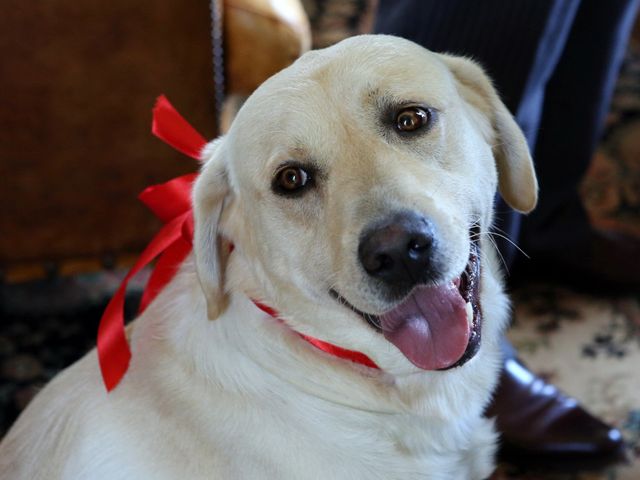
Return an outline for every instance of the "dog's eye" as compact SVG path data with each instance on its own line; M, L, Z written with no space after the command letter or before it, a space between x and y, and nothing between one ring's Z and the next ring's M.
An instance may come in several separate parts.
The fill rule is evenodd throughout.
M430 112L427 110L416 106L405 108L399 111L395 120L395 128L400 132L404 132L408 133L417 131L428 124L430 119Z
M274 181L274 190L278 193L287 195L290 194L298 193L311 183L311 176L306 170L298 166L293 166L289 165L281 168L276 174Z

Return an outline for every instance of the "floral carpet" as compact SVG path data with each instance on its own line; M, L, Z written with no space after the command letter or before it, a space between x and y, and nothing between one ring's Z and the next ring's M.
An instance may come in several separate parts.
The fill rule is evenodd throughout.
M579 400L592 413L621 430L628 446L629 464L598 472L585 472L559 473L545 470L545 465L540 465L536 472L524 472L513 467L503 465L492 479L497 480L517 479L534 480L640 480L640 336L640 294L615 298L610 297L598 298L577 293L563 288L540 285L532 285L514 292L515 322L509 333L509 337L522 358L531 369Z

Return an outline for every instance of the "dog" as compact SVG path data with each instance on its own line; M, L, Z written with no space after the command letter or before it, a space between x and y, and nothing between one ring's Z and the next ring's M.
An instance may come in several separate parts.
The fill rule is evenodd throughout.
M496 383L501 362L499 343L510 312L490 231L496 190L516 211L529 212L537 202L537 183L526 140L481 68L471 60L427 51L413 42L389 36L363 35L308 54L265 82L243 105L227 134L205 146L203 167L194 186L193 202L195 227L193 250L171 282L129 328L132 361L122 383L108 394L102 384L95 350L61 373L38 394L5 437L0 448L0 478L5 479L408 479L481 479L490 476L497 442L492 420L482 417ZM308 343L310 337L368 357L374 367L332 355ZM258 306L267 305L278 314L269 314Z

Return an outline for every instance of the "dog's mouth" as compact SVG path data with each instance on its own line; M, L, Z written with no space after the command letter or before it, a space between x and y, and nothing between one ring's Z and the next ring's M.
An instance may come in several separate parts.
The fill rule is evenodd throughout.
M430 370L444 370L464 365L468 361L475 356L480 347L482 316L479 294L480 272L480 253L478 241L479 231L475 228L470 231L470 255L465 270L453 280L436 285L417 285L404 299L391 309L379 315L375 315L363 312L354 307L335 290L331 290L331 295L338 301L349 308L364 319L402 352L408 360L421 369Z

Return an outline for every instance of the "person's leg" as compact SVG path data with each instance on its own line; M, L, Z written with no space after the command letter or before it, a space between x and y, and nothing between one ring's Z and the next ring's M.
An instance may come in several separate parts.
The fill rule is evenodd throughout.
M520 238L523 249L532 257L532 261L522 263L534 268L539 264L550 263L567 272L567 280L584 277L583 273L595 273L605 282L620 284L632 282L640 285L640 245L631 246L621 242L594 257L593 247L606 243L607 238L592 230L578 195L578 186L590 163L596 146L601 137L604 123L638 6L638 0L582 0L581 4L562 55L545 90L541 126L535 148L536 169L540 186L539 204L534 212L524 220ZM636 268L631 267L635 260Z
M535 265L541 255L549 255L554 266L558 269L562 259L574 261L565 264L571 272L568 277L583 277L579 268L590 261L594 235L578 195L578 185L588 166L601 135L605 117L638 5L638 0L614 0L607 2L596 0L582 0L560 60L545 89L543 111L534 154L540 186L540 202L533 214L523 220L520 243L532 257L530 264ZM507 447L518 449L512 453L526 452L544 455L561 453L556 451L545 451L545 445L563 444L572 446L566 453L573 457L581 456L586 459L608 452L614 460L619 453L620 435L583 410L575 407L575 400L564 396L552 386L532 377L513 355L507 358L500 383L490 413L495 413L497 426L508 440ZM635 252L624 251L619 242L613 250L620 255L607 258L610 280L628 282L634 274L637 283L640 264L640 245L635 244ZM526 409L514 409L510 406L526 403ZM603 272L603 264L595 265L601 276ZM530 422L533 415L544 422ZM524 435L521 426L530 424ZM629 268L635 260L637 268ZM626 278L615 278L625 273Z
M526 135L531 147L535 145L547 84L557 67L581 1L532 0L513 2L498 0L475 1L471 0L380 0L375 32L399 35L417 42L430 49L471 56L482 63L494 80L505 102L514 114ZM578 444L583 447L579 453L590 455L615 451L620 447L620 435L581 409L575 401L566 397L527 370L515 357L513 350L505 341L505 363L496 399L489 412L498 416L498 423L505 435L505 443L519 447L526 453L540 453L567 454ZM497 206L499 228L516 240L519 229L519 216L500 201ZM509 242L500 242L498 246L508 263L514 258L514 249ZM546 425L530 437L512 434L532 431L529 424ZM582 428L574 429L574 419L582 423ZM549 451L549 442L554 442L554 449Z

